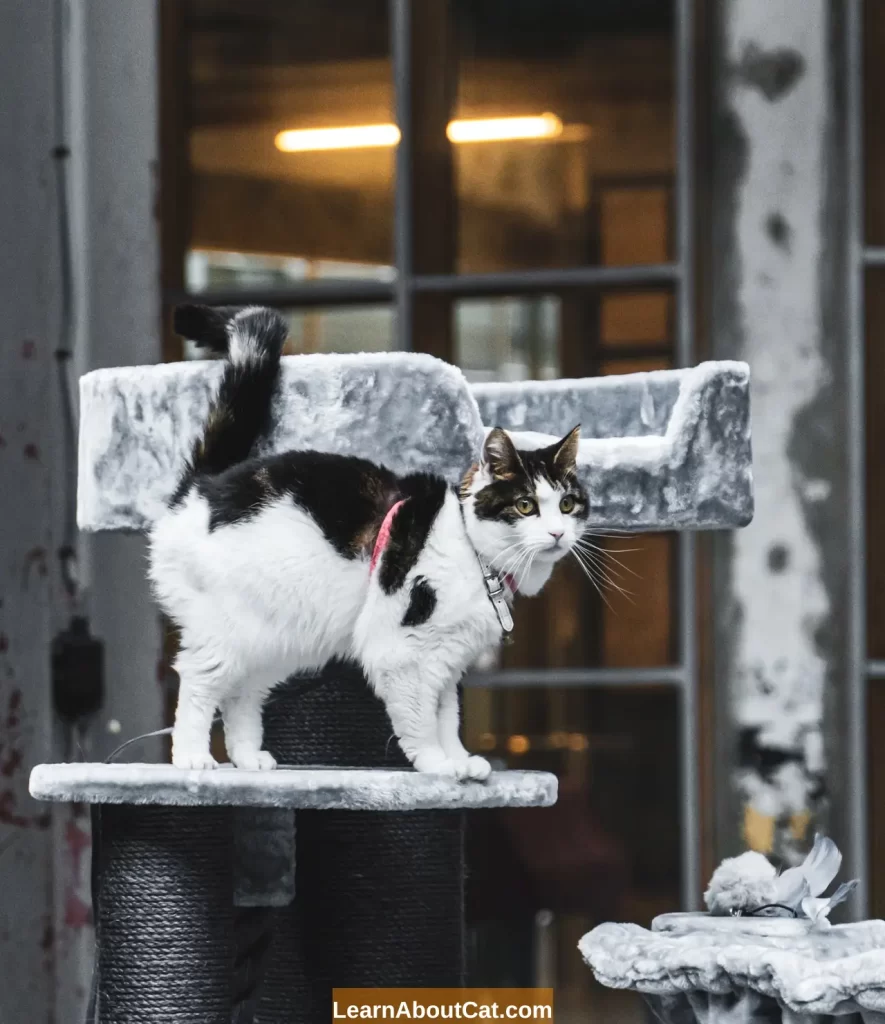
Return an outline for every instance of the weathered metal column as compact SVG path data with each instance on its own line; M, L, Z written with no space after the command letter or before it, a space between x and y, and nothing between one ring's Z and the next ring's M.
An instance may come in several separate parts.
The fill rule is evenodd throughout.
M105 7L87 0L56 0L65 12L63 87L67 140L70 147L69 186L74 282L75 376L93 367L157 362L161 357L160 330L157 151L157 5L133 0L116 0L112 18ZM162 726L164 692L156 671L161 655L161 630L144 572L146 544L140 535L82 536L80 552L92 628L105 644L105 706L84 739L88 758L102 759L124 739ZM56 872L57 998L61 1017L80 1020L89 992L93 959L89 877L90 837L88 808L74 806L57 810L70 818L60 824ZM137 747L134 755L151 759L164 755L160 740ZM108 730L108 722L119 722L119 734Z
M82 236L75 250L83 263L83 299L79 310L84 368L157 363L161 358L160 323L157 151L158 137L157 5L136 0L117 0L112 18L101 5L77 0L72 5L79 24L79 39L73 39L72 76L82 87L82 106L71 127L81 177L74 176L74 199L80 210ZM106 643L108 680L105 719L118 719L126 737L160 727L163 696L156 672L162 644L159 617L145 575L145 542L141 536L108 535L86 537L91 605L95 627ZM105 732L96 736L91 756L105 756L120 740ZM141 749L139 756L161 756L161 747Z
M54 565L51 495L55 430L51 414L55 382L53 354L58 317L58 279L56 255L56 205L53 172L53 25L51 0L34 0L30 3L5 4L0 11L0 47L4 100L0 104L0 305L3 311L0 333L0 664L0 871L3 881L0 902L0 961L3 965L3 983L0 987L0 1019L48 1024L53 1015L54 960L53 956L51 815L28 796L29 767L51 755L49 645L53 627L52 588Z
M156 77L155 5L121 0L109 18L104 7L79 0L37 0L0 9L0 36L4 89L0 117L0 301L4 310L0 339L0 773L0 872L4 881L0 910L0 958L4 966L0 1020L80 1020L88 997L91 951L88 814L76 806L46 813L27 794L28 770L39 761L78 756L73 736L54 726L50 681L50 642L66 624L71 610L58 584L64 475L60 391L54 353L60 343L63 300L58 163L65 162L71 247L72 293L77 347L73 378L92 366L155 361L159 358L158 251L155 237ZM133 537L107 536L90 540L91 590L88 606L95 630L107 641L107 706L88 734L78 738L93 756L104 756L119 740L104 728L109 719L118 719L129 736L160 724L162 693L155 677L161 637L143 573L143 540ZM69 157L53 155L62 141L71 149Z
M751 527L715 539L717 739L724 756L717 783L716 857L721 858L748 846L793 862L820 828L849 850L846 815L845 726L849 656L847 637L852 609L846 595L848 529L845 499L847 482L846 351L840 327L841 163L836 102L837 7L822 0L718 0L714 77L713 351L716 357L746 359L753 374L752 424L757 512Z

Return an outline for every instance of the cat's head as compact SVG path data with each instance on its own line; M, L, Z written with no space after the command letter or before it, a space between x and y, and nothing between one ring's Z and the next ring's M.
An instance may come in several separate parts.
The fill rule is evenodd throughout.
M509 435L499 427L489 433L483 449L482 461L471 468L463 479L460 492L471 539L479 552L502 574L511 574L519 578L532 562L552 563L567 555L585 530L589 509L588 497L577 476L576 467L580 429L576 426L568 435L550 446L533 450L517 449Z

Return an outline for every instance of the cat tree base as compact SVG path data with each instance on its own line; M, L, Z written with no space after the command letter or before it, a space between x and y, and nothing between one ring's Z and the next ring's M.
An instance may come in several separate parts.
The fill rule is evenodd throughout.
M93 895L97 947L98 1021L102 1024L145 1024L174 1019L179 1024L287 1024L330 1020L332 986L448 987L463 984L463 811L487 807L545 807L556 802L557 778L542 772L494 772L486 783L463 783L402 769L303 768L251 773L224 766L212 771L183 771L167 765L48 764L34 768L30 791L38 799L92 803L94 836Z

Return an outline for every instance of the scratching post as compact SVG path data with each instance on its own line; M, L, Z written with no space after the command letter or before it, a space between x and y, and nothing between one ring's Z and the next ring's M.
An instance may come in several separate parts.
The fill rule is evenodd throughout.
M230 813L223 808L105 806L99 811L100 829L95 838L93 877L99 881L94 892L97 962L99 980L98 1017L101 1024L149 1024L169 1020L181 1024L230 1024L230 994L234 956L232 924L232 838Z
M154 1024L158 1019L211 1024L223 1017L239 1024L315 1024L329 1021L331 985L383 984L448 985L460 982L463 945L461 821L463 811L488 807L544 807L556 802L556 777L543 772L495 771L485 783L466 783L401 768L282 768L267 773L232 769L184 771L170 765L88 764L38 765L31 773L30 790L37 799L73 801L101 805L94 889L98 926L98 1000L101 1024ZM192 1003L180 996L183 985L199 995L201 1008L188 1017Z
M347 812L299 811L296 816L297 843L296 892L304 895L294 903L299 928L309 936L315 976L323 976L327 1003L331 986L457 986L463 981L463 814L457 811L368 812L356 818ZM335 665L310 687L293 683L283 688L269 703L266 718L267 745L283 765L322 764L408 770L409 766L396 741L386 712L357 669ZM322 1020L329 1020L330 1002L322 1012Z
M277 690L265 709L266 743L282 767L272 772L179 770L169 765L88 764L38 765L31 773L31 794L39 799L86 802L98 806L94 884L97 932L98 1019L104 1024L191 1024L328 1024L332 986L457 986L464 980L463 815L475 808L549 806L556 801L556 777L540 772L494 772L485 784L413 773L398 746L384 708L354 668L334 664L315 680L295 680ZM284 358L269 450L304 448L353 454L383 462L396 472L435 471L454 484L478 455L489 424L505 425L523 447L539 447L582 422L578 470L590 493L590 526L632 530L735 527L752 517L748 369L740 363L707 363L693 369L579 381L531 382L470 388L458 370L427 355L400 354ZM78 520L83 531L145 530L172 494L191 444L201 429L221 367L215 362L97 370L81 379Z

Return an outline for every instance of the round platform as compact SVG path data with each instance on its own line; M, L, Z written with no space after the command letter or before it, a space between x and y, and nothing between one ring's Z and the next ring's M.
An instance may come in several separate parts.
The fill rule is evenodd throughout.
M815 929L806 921L772 918L711 917L705 914L669 914L656 918L651 931L634 924L607 923L598 926L581 938L578 949L600 983L609 987L640 992L650 999L658 1019L669 1024L711 1021L784 1021L822 1024L823 1017L862 1012L864 1021L881 1021L885 1012L885 921L872 920Z
M554 774L532 771L494 771L486 782L464 782L405 769L279 768L272 771L246 771L223 765L213 770L181 770L170 765L138 764L73 763L37 765L30 775L30 795L41 800L103 804L266 807L326 810L401 811L439 809L456 810L509 807L547 807L556 803L558 783Z

